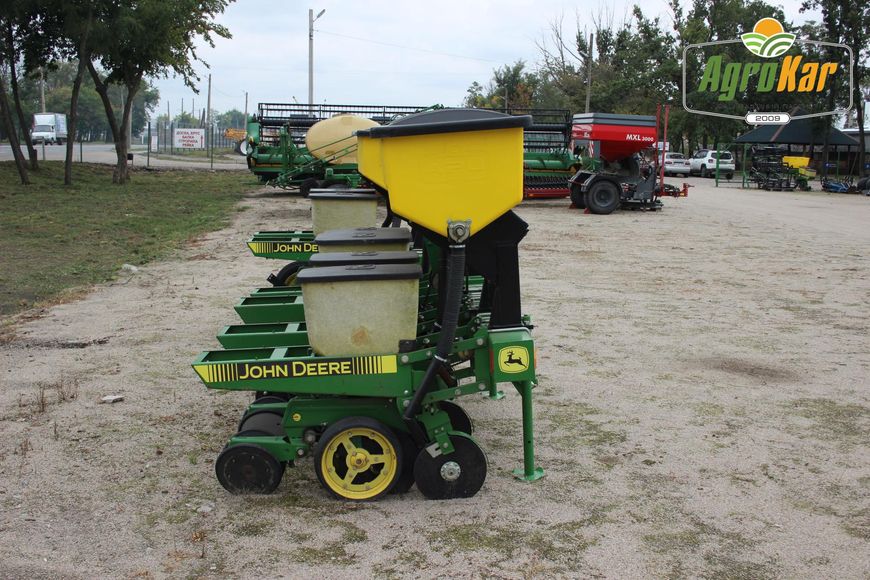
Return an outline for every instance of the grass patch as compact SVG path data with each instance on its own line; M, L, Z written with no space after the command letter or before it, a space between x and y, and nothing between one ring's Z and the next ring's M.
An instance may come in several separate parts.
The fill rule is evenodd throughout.
M234 205L244 192L254 187L254 181L248 172L163 170L157 171L133 170L131 183L121 186L111 184L112 167L107 165L74 164L73 186L63 187L63 163L40 161L40 171L31 173L31 186L20 186L13 161L0 163L0 251L4 265L0 275L0 315L10 314L57 297L61 291L110 280L124 263L139 265L164 256L195 236L226 226Z
M870 409L857 404L842 403L826 398L802 398L791 403L794 413L806 419L813 421L812 432L819 438L842 443L853 443L858 444L865 443L870 435Z

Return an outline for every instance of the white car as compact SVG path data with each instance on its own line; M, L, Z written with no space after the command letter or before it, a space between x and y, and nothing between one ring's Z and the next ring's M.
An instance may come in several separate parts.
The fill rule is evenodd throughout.
M668 152L664 154L664 163L663 161L665 175L681 175L689 176L691 170L689 161L683 154L674 152Z
M702 149L695 153L690 162L690 174L698 174L702 177L714 176L717 168L717 156L718 158L718 164L719 176L731 180L734 175L736 167L732 153L725 151L717 151Z

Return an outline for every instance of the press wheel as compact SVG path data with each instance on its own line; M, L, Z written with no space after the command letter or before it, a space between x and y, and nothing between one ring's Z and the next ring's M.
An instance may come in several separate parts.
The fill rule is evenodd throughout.
M215 469L218 480L227 491L234 494L267 494L272 492L279 486L285 466L266 450L258 445L250 444L239 444L224 449L219 455L215 464Z
M424 448L418 453L414 467L414 475L418 489L429 499L447 499L472 497L480 490L486 478L487 462L485 453L471 438L460 434L451 434L450 440L454 447L453 453L434 457Z
M338 421L327 428L317 445L314 460L316 474L323 487L338 498L355 501L373 500L389 492L397 482L402 470L402 447L396 435L387 427L378 421L367 417L350 417Z
M453 431L459 431L470 435L473 434L473 422L465 410L456 403L449 401L441 401L438 405L441 410L448 414Z

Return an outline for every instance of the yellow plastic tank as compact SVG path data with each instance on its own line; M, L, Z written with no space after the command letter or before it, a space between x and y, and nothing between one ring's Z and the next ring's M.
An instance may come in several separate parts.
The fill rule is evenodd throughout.
M811 157L797 156L783 156L783 162L790 167L798 169L800 174L810 178L816 177L816 171L810 167Z
M416 338L419 295L419 280L422 274L421 266L414 264L357 264L342 266L307 268L300 271L298 278L303 294L308 338L314 352L322 356L367 355L399 352L399 341Z
M359 171L368 179L388 191L392 211L409 221L446 236L448 221L472 220L470 234L474 234L522 201L523 191L523 128L531 123L530 116L512 116L484 109L444 109L409 115L387 126L370 128L357 133Z
M357 140L354 134L358 131L380 126L378 123L370 119L349 114L341 114L314 124L308 131L305 138L305 144L311 154L315 157L333 164L357 163Z
M315 235L331 230L370 227L376 223L376 213L379 196L372 189L358 189L356 190L312 190L309 196L312 207L312 214L313 230Z

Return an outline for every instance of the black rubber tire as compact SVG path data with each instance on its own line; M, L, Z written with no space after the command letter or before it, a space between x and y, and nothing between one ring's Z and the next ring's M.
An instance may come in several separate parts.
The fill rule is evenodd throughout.
M302 181L299 187L299 190L303 198L307 198L309 196L311 189L319 188L319 181L314 178L309 178Z
M234 494L268 494L273 492L279 485L284 472L285 466L261 446L252 444L239 444L224 449L219 455L215 463L215 470L218 480L227 491Z
M447 413L450 420L453 431L457 431L472 435L474 428L473 423L470 417L464 409L456 403L452 401L441 401L438 405L440 409Z
M414 476L414 461L411 460L416 457L419 450L410 435L403 432L397 431L396 435L401 446L404 460L398 477L390 492L392 494L402 494L408 492L413 486L415 481Z
M273 286L294 286L298 272L308 264L302 261L296 261L286 265L276 274L272 280Z
M269 396L278 399L274 402L285 402L290 399L290 395L286 393L273 392L265 391L254 391L254 398L255 402L259 399L263 397Z
M586 206L592 214L606 215L611 213L620 207L620 191L616 184L608 180L602 179L595 182L587 191L585 200Z
M433 458L426 449L420 450L415 461L414 468L415 480L418 488L426 498L435 500L472 497L479 491L485 481L487 470L487 462L485 452L469 437L456 434L449 436L454 447L454 452L448 455L440 455ZM459 465L460 471L458 477L452 481L444 480L442 468L449 462L453 462Z
M254 404L265 404L286 403L288 399L280 396L281 395L266 394L258 393L258 396L254 400Z
M700 169L700 177L704 178L708 177L708 174L706 165L702 165Z
M396 484L402 474L403 458L403 448L397 436L391 429L380 422L369 417L348 417L335 422L326 429L316 444L313 460L315 472L319 481L324 489L333 496L346 501L373 501L389 493ZM340 435L347 429L359 428L373 431L385 438L395 453L396 471L391 480L377 494L362 498L357 498L341 495L328 485L323 472L323 457L332 439Z
M283 426L283 415L275 411L264 409L258 409L245 413L239 423L237 432L250 431L261 431L272 436L283 436L285 433Z
M580 185L572 184L570 188L570 198L575 207L579 209L586 209L585 194L581 190Z

